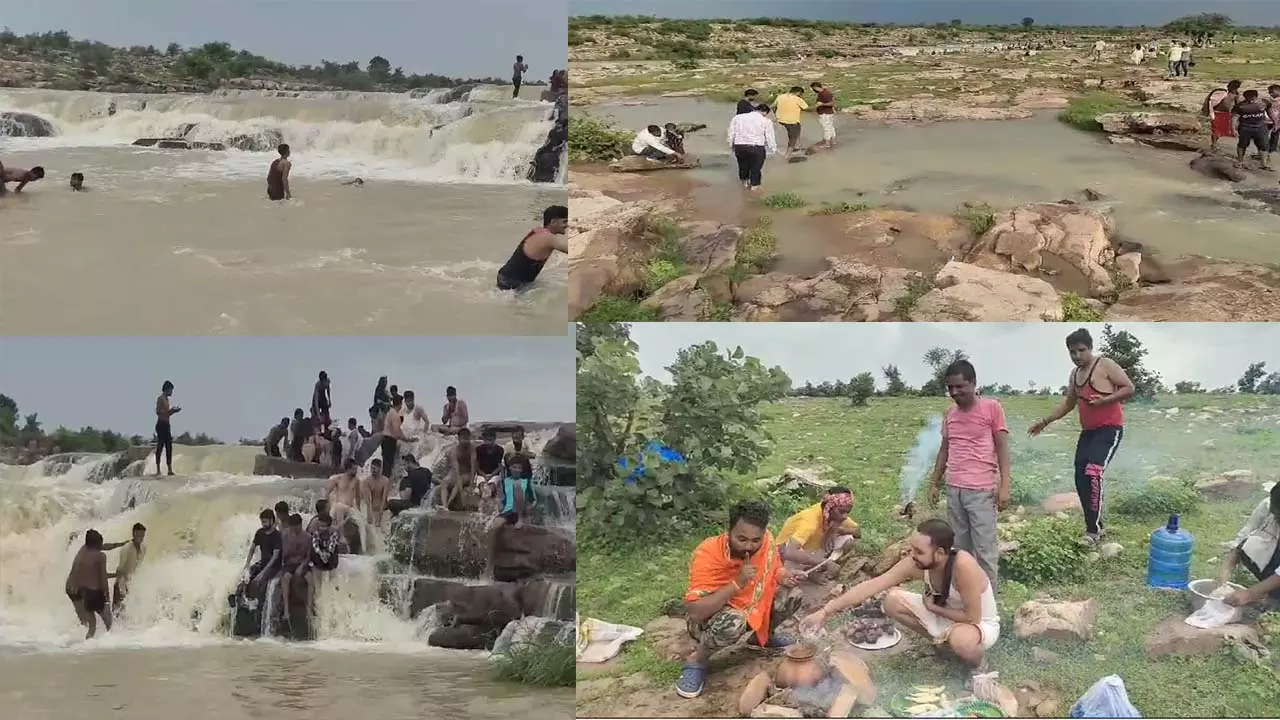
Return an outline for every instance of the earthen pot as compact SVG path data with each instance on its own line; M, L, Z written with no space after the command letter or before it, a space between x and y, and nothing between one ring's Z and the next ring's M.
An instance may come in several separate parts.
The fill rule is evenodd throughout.
M816 659L816 649L813 645L806 643L796 643L787 648L784 654L784 658L775 673L774 684L781 688L787 688L813 685L820 681L825 675L825 670L821 662Z

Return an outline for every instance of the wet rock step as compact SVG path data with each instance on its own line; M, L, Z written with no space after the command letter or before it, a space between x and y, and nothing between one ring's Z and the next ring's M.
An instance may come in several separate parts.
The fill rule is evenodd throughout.
M224 151L227 147L222 143L194 141L178 138L141 138L134 141L131 145L143 147L155 147L163 149L201 150Z
M524 582L470 583L459 580L401 575L385 575L380 577L380 595L383 603L414 619L430 607L448 604L448 608L437 608L458 624L503 625L512 620L527 616L549 617L564 620L572 619L577 608L573 577L541 578Z
M388 544L395 559L410 566L423 575L448 578L479 578L484 574L488 563L488 541L486 528L491 516L479 513L444 512L402 514L392 523ZM531 525L503 526L498 535L494 580L513 581L538 576L574 573L576 566L575 538L572 530Z

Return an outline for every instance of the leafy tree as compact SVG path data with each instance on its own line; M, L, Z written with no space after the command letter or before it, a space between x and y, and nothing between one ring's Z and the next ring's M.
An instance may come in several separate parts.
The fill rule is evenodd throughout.
M891 364L882 368L881 372L885 379L887 384L884 392L885 396L897 397L909 394L910 389L902 379L901 372L897 366Z
M875 395L876 389L874 376L869 372L863 372L854 377L846 387L853 406L867 406L869 398Z
M1134 398L1140 400L1151 400L1164 389L1159 374L1146 368L1143 361L1148 352L1137 337L1125 330L1115 331L1111 324L1107 324L1104 328L1100 352L1114 361L1122 367L1134 385L1135 391Z
M0 394L0 441L9 438L15 438L17 434L18 407L15 401L6 395Z
M1265 366L1266 362L1259 362L1249 365L1249 366L1236 384L1239 392L1249 394L1254 394L1258 392L1258 384L1266 375Z
M1227 30L1234 24L1232 18L1222 13L1202 13L1178 18L1166 24L1163 29L1170 33L1192 37L1196 45L1203 45L1208 39Z
M1180 381L1175 383L1174 390L1176 394L1201 394L1206 392L1199 382L1191 381Z
M935 347L926 352L922 361L929 367L932 373L931 379L922 386L920 390L921 395L928 396L940 396L945 395L945 371L950 364L957 361L968 359L967 355L962 349L950 350L945 348Z
M575 342L579 358L593 354L596 341L602 339L629 339L629 326L623 323L594 323L588 324L580 323L575 326Z
M175 42L170 42L166 48L165 55L169 57L174 57L180 55L183 49L182 49L181 45Z
M1030 30L1034 26L1035 22L1034 18L1030 17L1025 17L1021 19L1021 24L1024 29Z
M376 82L385 82L390 76L391 66L389 60L379 55L372 58L368 61L366 71Z
M1259 394L1272 395L1280 395L1280 372L1272 372L1258 384L1257 391Z

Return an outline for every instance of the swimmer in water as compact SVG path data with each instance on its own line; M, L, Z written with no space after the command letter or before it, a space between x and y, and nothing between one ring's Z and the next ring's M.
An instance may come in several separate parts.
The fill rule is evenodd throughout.
M20 193L28 183L40 180L45 177L45 169L41 166L35 166L28 170L20 168L4 168L0 165L0 193L8 183L18 183L13 192Z
M267 192L268 198L274 201L292 198L289 179L291 168L290 156L291 152L288 144L280 144L277 149L280 156L272 162L269 168L267 179Z
M567 253L568 249L565 233L567 229L568 215L568 207L561 205L553 205L545 209L543 216L543 226L533 230L526 235L497 274L496 283L499 290L523 290L534 282L553 252Z
M84 182L84 173L76 172L71 174L70 179L70 186L72 190L78 192L85 191Z

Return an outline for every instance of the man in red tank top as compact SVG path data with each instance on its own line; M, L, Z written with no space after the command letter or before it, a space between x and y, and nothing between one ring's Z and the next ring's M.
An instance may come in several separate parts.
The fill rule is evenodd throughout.
M1092 337L1086 329L1080 328L1067 336L1066 345L1074 365L1063 401L1050 415L1033 423L1028 432L1033 437L1039 435L1047 426L1069 414L1073 408L1078 408L1081 430L1075 453L1075 483L1083 509L1086 528L1086 542L1095 543L1104 531L1101 520L1103 492L1102 485L1103 476L1123 437L1124 412L1122 403L1134 395L1134 386L1121 366L1109 358L1094 355Z

